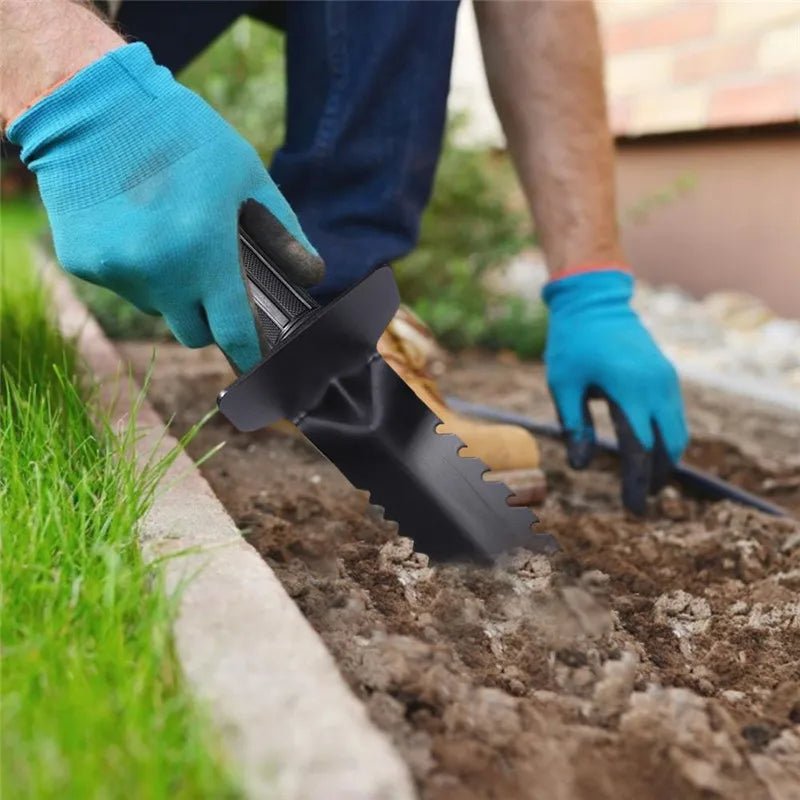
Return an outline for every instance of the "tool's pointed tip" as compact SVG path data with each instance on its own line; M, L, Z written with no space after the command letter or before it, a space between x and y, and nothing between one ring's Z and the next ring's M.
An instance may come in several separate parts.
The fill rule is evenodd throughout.
M536 518L527 507L512 507L507 501L512 492L504 483L483 479L489 468L481 459L459 454L467 445L452 433L439 433L441 421L382 359L376 356L361 370L333 381L320 403L299 422L299 427L322 452L327 455L356 486L370 489L370 501L385 508L385 516L397 521L403 534L414 539L417 549L440 561L476 560L491 564L500 553L519 547L539 552L552 550L553 538L532 532Z

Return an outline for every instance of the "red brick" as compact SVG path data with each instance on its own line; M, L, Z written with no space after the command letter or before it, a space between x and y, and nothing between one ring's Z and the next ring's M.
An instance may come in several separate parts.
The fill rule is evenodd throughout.
M605 32L605 46L607 54L614 54L633 50L681 43L709 35L713 32L717 9L715 4L698 0L690 2L676 3L674 7L659 11L636 19L609 24Z
M754 66L756 58L756 45L754 40L705 45L686 53L678 54L675 59L673 76L676 83L685 84L747 71Z
M773 122L798 120L798 99L800 99L800 77L793 75L782 76L713 90L710 105L708 123L710 127L759 124Z

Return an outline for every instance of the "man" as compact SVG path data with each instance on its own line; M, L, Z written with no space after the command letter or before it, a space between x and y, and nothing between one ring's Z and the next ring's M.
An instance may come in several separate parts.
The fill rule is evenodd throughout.
M238 264L236 230L238 214L279 265L325 302L380 263L401 257L413 247L432 183L443 134L457 3L263 2L123 2L115 19L122 33L142 43L128 44L86 6L66 0L0 0L3 34L1 111L9 139L21 146L23 161L36 173L60 261L70 272L114 290L145 311L162 314L177 339L191 348L216 342L241 371L259 361L259 344ZM686 445L687 435L676 374L629 306L633 282L623 262L615 224L611 140L606 122L597 26L590 2L479 3L477 12L490 87L545 250L552 278L542 293L551 313L546 358L550 388L566 434L570 463L578 469L589 464L594 436L587 403L593 395L609 400L623 454L623 501L633 511L642 512L648 491L659 486ZM283 27L287 37L287 133L268 175L252 148L206 104L171 77L241 14L251 14ZM398 322L383 337L381 349L396 369L490 468L517 485L539 462L535 441L522 429L465 421L446 408L433 383L421 372Z

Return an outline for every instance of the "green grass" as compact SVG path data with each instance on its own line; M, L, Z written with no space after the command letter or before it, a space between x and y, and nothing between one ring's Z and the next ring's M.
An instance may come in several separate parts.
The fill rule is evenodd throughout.
M2 277L0 285L0 343L2 347L2 405L0 409L0 501L2 505L2 598L1 774L5 798L228 798L236 795L206 721L183 687L169 637L175 599L165 595L159 570L143 564L136 542L136 524L148 505L160 464L141 477L124 455L133 442L132 427L119 439L93 425L87 405L88 387L77 377L76 354L51 325L45 294L31 272L26 244L40 217L34 207L15 203L0 210Z

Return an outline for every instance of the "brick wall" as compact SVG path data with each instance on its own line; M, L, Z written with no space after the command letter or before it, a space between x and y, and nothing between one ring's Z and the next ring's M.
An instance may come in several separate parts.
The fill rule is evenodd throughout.
M609 113L615 134L632 135L795 121L800 120L800 2L794 0L629 0L600 0L597 4L605 45Z

